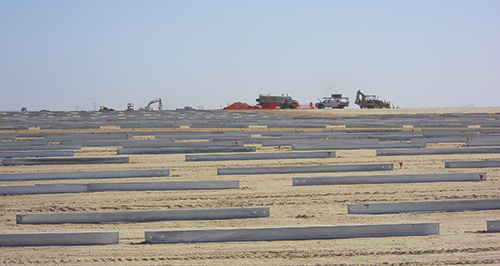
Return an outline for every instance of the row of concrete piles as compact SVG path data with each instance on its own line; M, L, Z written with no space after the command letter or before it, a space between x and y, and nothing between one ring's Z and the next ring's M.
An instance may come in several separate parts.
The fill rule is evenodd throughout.
M335 157L335 150L350 149L376 149L379 156L389 149L405 152L396 155L472 153L499 153L498 149L493 146L500 142L500 114L446 114L361 116L351 117L320 117L238 112L202 111L120 112L50 112L0 113L0 157L5 157L4 162L21 156L25 160L45 159L55 164L67 162L67 158L42 158L54 156L41 153L78 150L82 147L103 146L119 146L116 154L229 153L218 155L207 155L200 160L229 160L239 157L240 160L308 158ZM338 227L256 228L220 230L145 231L145 241L150 243L233 241L282 240L439 234L439 223L423 224L399 224L387 229L385 225L373 225ZM0 234L0 245L37 245L41 243L48 245L118 244L118 232L84 232L80 233L59 233L74 235L75 241L67 241L72 237L49 234ZM394 168L391 164L324 165L287 166L285 173L282 167L218 168L218 174L234 175L249 174L367 171L389 171ZM85 213L61 218L57 215L19 214L18 223L29 223L30 219L51 219L64 222L98 222L99 217L113 217L113 214L104 213L90 214ZM255 144L266 146L291 146L293 150L330 150L326 152L290 152L285 155L258 155ZM486 146L486 148L467 147L443 150L427 148L427 143L443 143L447 142L463 142L465 146ZM424 208L416 211L447 210L446 206L465 204L471 206L471 202L450 202L426 203L440 206ZM496 199L483 202L472 202L480 209L500 208ZM48 133L45 129L82 129L88 131L83 133ZM142 222L149 215L158 215L157 211L149 211L153 213L136 213L133 218ZM383 208L398 212L411 211L402 204ZM433 174L416 177L416 182L426 182ZM499 227L495 221L488 221L488 230L495 230ZM186 161L198 161L201 155L186 156ZM493 160L479 167L500 167ZM479 181L486 181L486 173L478 173ZM231 216L232 210L222 210L226 216ZM265 216L269 216L270 210L259 210ZM240 152L255 152L250 157ZM187 128L200 130L198 132L187 132ZM157 184L143 184L146 189ZM213 215L214 210L200 210ZM400 178L413 182L410 176ZM85 184L87 191L93 184ZM363 207L348 206L352 210ZM207 219L196 214L196 219ZM115 184L103 183L109 188ZM141 129L154 129L145 133ZM396 154L383 154L389 157ZM23 152L32 154L22 156ZM128 186L122 183L117 186ZM168 218L170 214L163 214Z
M187 153L199 148L195 153L212 152L241 152L254 150L242 146L256 144L267 146L292 146L293 150L390 149L424 149L428 143L463 142L467 146L491 146L500 145L500 135L496 129L500 128L500 121L497 114L437 114L415 115L388 115L345 117L333 117L290 116L279 114L245 113L213 111L197 111L123 112L52 112L0 113L2 120L0 139L0 157L21 157L72 156L70 151L90 146L119 146L118 154L138 154ZM46 133L43 129L76 129L90 130L84 133ZM205 132L186 132L187 128L195 128ZM204 140L211 143L192 143L185 141ZM146 128L154 130L147 132L140 132ZM24 129L23 133L10 132ZM33 141L19 141L30 139Z

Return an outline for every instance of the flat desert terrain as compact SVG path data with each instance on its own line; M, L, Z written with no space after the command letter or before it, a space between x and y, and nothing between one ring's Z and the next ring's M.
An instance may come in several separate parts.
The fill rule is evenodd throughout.
M353 149L349 150L336 150L335 158L185 162L185 154L132 155L128 164L36 165L0 166L0 174L151 169L170 169L170 177L110 179L0 182L1 186L31 185L49 183L121 182L134 181L234 180L239 180L240 188L224 190L148 191L119 191L84 193L18 195L0 195L0 233L82 232L91 231L120 231L120 244L114 245L0 247L0 264L11 265L51 264L64 265L257 265L265 264L282 265L500 265L500 233L486 232L486 220L500 220L500 209L444 212L417 212L367 215L347 213L347 204L389 202L481 199L500 199L500 168L445 168L445 161L500 159L499 153L391 156L376 156L376 149ZM242 228L421 223L440 222L439 235L308 240L227 242L168 244L145 244L144 231L160 230ZM169 221L130 223L66 224L33 225L16 223L16 213L37 213L221 208L270 206L270 217L247 219ZM316 176L396 174L465 173L487 172L487 180L478 182L446 182L344 185L292 186L292 178L299 176ZM394 171L371 172L239 175L217 175L217 167L264 166L273 165L364 164L366 163L394 163ZM265 114L318 117L343 117L401 115L415 115L475 113L496 120L500 115L500 108L440 108L436 109L340 110L272 110L260 111ZM118 146L85 147L75 151L75 156L116 156ZM258 153L282 153L293 152L290 146L269 146L255 145ZM427 143L427 148L448 148L463 147L465 143ZM48 130L40 129L35 132L89 132L89 129ZM30 133L36 131L8 130L0 133ZM175 132L199 131L200 129L181 128ZM297 129L305 132L320 129L302 128L298 124ZM271 128L278 131L294 129ZM420 129L414 124L415 133ZM245 114L259 111L244 111Z

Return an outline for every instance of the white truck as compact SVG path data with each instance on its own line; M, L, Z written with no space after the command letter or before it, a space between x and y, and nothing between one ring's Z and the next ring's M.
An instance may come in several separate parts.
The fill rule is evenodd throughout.
M318 98L319 102L315 104L318 109L322 109L330 107L331 108L343 109L343 108L348 106L349 104L349 98L347 97L342 97L342 94L332 94L331 97L323 97L323 100L322 100Z

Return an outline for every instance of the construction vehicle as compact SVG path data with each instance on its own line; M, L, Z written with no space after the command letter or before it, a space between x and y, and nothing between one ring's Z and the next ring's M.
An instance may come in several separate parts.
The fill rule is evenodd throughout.
M158 103L158 110L162 111L162 102L161 98L156 98L158 99L155 99L149 102L148 105L143 108L138 109L141 111L153 111L153 108L150 106L153 104Z
M286 97L284 102L279 105L280 109L295 109L299 106L299 102L296 100L294 100L290 97Z
M262 95L262 94L255 100L259 103L258 106L262 109L275 109L279 107L281 109L294 109L298 107L299 106L299 102L297 100L293 100L291 96L285 95L278 96L274 95Z
M357 93L355 104L359 105L361 109L365 108L374 109L387 108L391 108L391 103L386 101L380 100L379 99L378 95L368 95L364 94L361 90L358 90Z
M342 109L348 106L350 102L348 97L342 97L342 94L331 94L331 97L323 97L323 100L322 100L318 98L319 102L314 105L319 109L329 108L327 107L334 108Z
M300 106L298 100L293 100L290 96L286 95L276 96L278 95L261 95L255 100L259 103L256 105L251 105L244 103L240 102L236 102L224 108L224 110L241 109L278 109L276 108L285 109L295 109Z
M128 102L126 111L134 111L134 103L129 103Z
M107 106L100 106L99 112L100 110L100 112L107 111L105 112L110 111L116 111L114 109L106 107Z

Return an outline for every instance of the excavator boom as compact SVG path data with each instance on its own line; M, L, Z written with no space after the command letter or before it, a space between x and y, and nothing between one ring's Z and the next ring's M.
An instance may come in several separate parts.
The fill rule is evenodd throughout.
M357 92L355 104L359 105L361 109L366 108L390 108L390 102L379 100L377 95L367 95L360 91L362 90L358 90Z
M154 100L153 100L149 102L147 106L143 108L141 108L138 110L145 111L152 111L153 109L151 107L152 104L158 103L158 110L162 111L162 102L161 98L159 98Z

